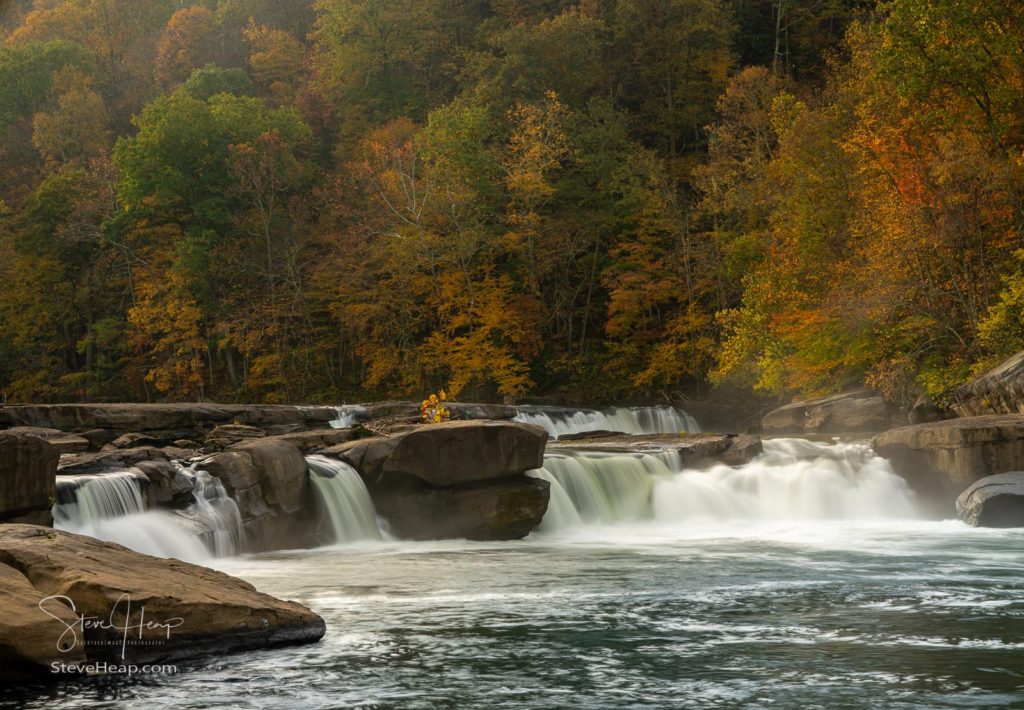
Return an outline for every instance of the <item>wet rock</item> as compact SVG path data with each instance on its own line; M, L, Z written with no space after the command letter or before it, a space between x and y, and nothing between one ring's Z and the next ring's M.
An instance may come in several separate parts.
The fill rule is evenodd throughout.
M597 451L612 453L647 453L654 454L669 451L677 452L681 463L688 468L699 468L716 464L738 466L748 463L763 451L762 441L757 436L742 434L706 434L678 435L674 434L632 435L600 433L592 437L562 438L548 445L550 450Z
M282 645L315 642L323 636L326 626L320 617L303 606L260 593L248 583L213 570L172 559L161 559L140 554L115 544L45 528L23 525L0 525L0 582L17 595L2 594L4 613L0 613L0 657L14 659L15 664L0 664L0 679L10 682L34 675L53 677L45 665L52 652L38 644L49 643L53 649L66 626L37 607L41 598L56 597L43 605L66 618L70 612L115 622L115 626L138 624L143 608L147 625L131 631L127 644L123 630L92 626L78 632L85 644L62 656L69 661L85 659L92 661L143 664ZM36 604L36 610L11 608L26 601ZM130 642L140 637L144 643Z
M376 437L348 442L326 449L324 453L345 460L369 480L377 480L392 474L411 475L436 488L516 475L542 466L547 433L540 427L507 421L499 422L468 421L418 426L387 437Z
M549 482L524 476L517 476L467 485L444 488L433 488L410 476L398 481L394 478L386 485L371 486L370 490L377 513L387 521L390 531L401 538L417 540L434 539L508 540L523 538L539 525L547 509L549 498Z
M271 438L264 438L234 445L230 450L210 455L198 461L194 466L219 479L238 506L246 536L247 551L258 551L310 545L314 541L316 521L312 511L314 507L305 458L293 444Z
M130 432L122 435L116 438L108 444L109 450L118 449L126 449L142 447L159 447L166 443L162 438L136 432Z
M771 411L761 420L764 434L873 433L883 431L890 426L890 410L886 402L879 396L867 391L858 391L820 399L796 402Z
M957 498L956 505L957 517L972 526L1005 528L1010 527L1024 527L1024 472L1015 471L984 477L974 483Z
M875 451L890 461L896 473L904 477L933 514L944 516L952 515L954 503L961 491L985 476L1024 469L1024 415L991 415L954 419L897 428L878 435L872 440Z
M55 479L59 455L57 450L46 440L37 437L0 432L0 522L26 522L44 525L52 525L51 508L56 499L56 488Z

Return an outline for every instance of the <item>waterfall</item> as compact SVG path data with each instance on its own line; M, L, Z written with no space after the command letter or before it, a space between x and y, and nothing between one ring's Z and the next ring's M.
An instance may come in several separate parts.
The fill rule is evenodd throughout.
M62 476L57 476L58 503L54 509L55 526L57 523L80 527L91 525L99 521L144 512L145 506L139 486L133 473L128 470L101 474Z
M646 517L650 514L650 497L655 481L664 476L670 476L671 472L658 457L647 454L609 454L572 452L546 455L542 469L532 472L534 476L552 482L552 491L549 506L554 519L544 518L548 528L583 523L609 523Z
M244 541L244 533L240 512L236 502L230 497L220 480L203 470L191 470L182 468L183 472L193 478L194 484L193 491L194 503L193 507L194 521L199 527L197 533L203 540L209 550L218 557L235 555L241 548Z
M345 428L353 426L366 411L365 407L358 405L344 405L335 407L337 414L337 418L328 422L332 428Z
M201 542L175 522L176 517L161 511L146 511L136 475L129 471L107 473L57 476L58 501L53 510L55 528L120 544L138 552L159 557L175 558L190 562L200 563L209 556Z
M356 470L346 463L320 455L306 456L311 481L319 503L331 524L335 543L369 539L378 540L382 537L371 498L365 485Z
M660 520L716 519L721 520L787 520L905 518L915 516L913 496L904 480L895 475L887 461L875 455L867 444L820 444L804 440L782 439L765 441L765 453L750 463L738 468L719 465L705 471L684 471L669 480L658 482L653 499L655 517Z
M541 529L548 530L594 523L608 523L649 518L662 523L688 523L698 521L734 521L903 518L915 517L913 496L904 480L896 475L887 461L875 455L867 444L824 444L796 439L765 440L764 453L748 464L735 468L720 464L705 470L682 470L677 453L667 451L661 454L614 454L580 451L546 455L543 468L530 473L551 483L551 501Z
M673 407L623 407L604 411L588 409L573 409L520 406L514 420L543 427L554 438L567 435L599 430L618 432L628 434L672 434L701 432L695 419L684 411Z

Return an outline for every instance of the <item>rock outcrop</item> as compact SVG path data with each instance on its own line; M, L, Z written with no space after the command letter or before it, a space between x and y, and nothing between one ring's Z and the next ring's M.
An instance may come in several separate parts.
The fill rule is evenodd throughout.
M1006 528L1007 527L1024 527L1024 472L1014 471L985 477L975 482L959 496L956 502L957 517L972 526Z
M875 433L883 431L890 426L891 414L889 406L879 395L866 391L858 391L820 399L795 402L771 411L762 420L762 429L765 434L779 435L784 434L836 434Z
M79 663L84 660L142 664L288 644L316 642L325 634L324 620L304 606L262 594L246 582L200 566L142 555L120 546L87 537L29 525L0 525L0 643L0 681L15 682L38 676L52 677L50 662ZM69 633L68 627L79 614L106 621L106 625L92 624Z
M549 490L547 482L524 476L525 472L542 466L547 433L540 427L506 421L462 421L412 427L384 436L352 441L325 449L323 453L349 463L363 477L377 510L397 536L413 539L465 538L483 540L513 539L523 537L538 525L547 509Z
M961 417L977 416L991 414L1024 414L1024 351L1021 351L957 389L954 394L954 408Z
M13 427L2 432L9 435L29 436L44 439L60 454L75 453L85 451L90 448L89 440L81 436L70 434L54 429L28 426L24 427Z
M549 502L549 482L524 476L515 476L474 484L441 488L428 487L417 478L392 476L387 485L370 486L370 490L377 513L388 521L391 532L401 538L414 540L433 539L510 540L525 537L541 523Z
M196 467L219 479L238 506L249 550L264 550L303 545L310 541L312 517L308 512L313 509L306 461L300 450L291 443L274 438L246 441L233 445L226 451L213 454L197 462Z
M133 433L168 443L177 439L201 440L216 426L226 424L241 424L261 428L269 434L286 433L300 429L321 428L337 417L336 409L331 407L303 407L283 405L230 405L211 403L193 403L145 404L120 403L116 404L55 404L9 405L0 407L0 428L23 426L42 427L81 434L87 439L89 432L96 441L109 442L124 434Z
M439 487L470 483L515 475L542 466L547 433L540 427L515 422L468 421L419 426L387 437L375 437L347 442L327 449L323 453L347 461L369 481L376 481L391 474L405 474L413 476L432 486Z
M902 427L885 432L873 438L873 446L878 454L890 460L896 473L904 477L934 514L951 516L957 495L977 480L994 474L1024 469L1024 415L990 415L955 419Z
M56 487L55 480L59 453L48 441L37 437L0 432L0 522L20 522L44 525L52 524L51 508L56 499Z

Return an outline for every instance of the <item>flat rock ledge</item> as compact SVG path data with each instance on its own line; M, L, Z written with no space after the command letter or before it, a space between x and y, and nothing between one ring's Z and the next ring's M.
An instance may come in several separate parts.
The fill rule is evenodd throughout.
M597 433L586 437L582 436L569 439L562 438L548 445L550 450L595 451L614 453L659 453L674 450L679 456L682 464L692 469L719 464L738 466L748 463L764 451L761 440L757 436L742 434L704 434L682 435L673 434L651 435L627 435L611 433Z
M961 494L956 501L957 516L961 520L973 526L984 527L1009 528L1024 527L1024 472L1015 471L986 477L977 481Z
M895 472L905 478L932 513L948 517L953 513L955 500L964 490L980 479L995 474L1024 470L1024 415L989 415L960 418L896 428L876 436L871 444L877 453L891 462Z
M43 679L59 680L66 675L52 673L52 663L76 666L87 663L146 664L276 646L316 642L326 633L324 619L298 603L280 600L260 592L245 581L200 566L140 554L116 544L38 526L13 524L0 526L0 682L12 683ZM97 618L104 623L75 624L81 616Z

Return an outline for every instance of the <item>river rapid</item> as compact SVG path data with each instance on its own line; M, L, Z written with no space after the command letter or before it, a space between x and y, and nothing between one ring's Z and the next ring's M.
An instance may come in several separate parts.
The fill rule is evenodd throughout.
M696 472L677 469L671 456L623 457L562 453L536 473L561 489L542 530L521 541L497 543L441 542L362 540L316 549L211 559L206 564L246 579L263 591L307 604L327 619L327 636L318 644L179 663L177 674L95 678L24 690L7 700L27 708L322 708L367 707L433 708L674 707L897 708L1024 707L1024 530L973 529L956 521L919 520L909 490L865 445L769 441L764 456L747 467Z

